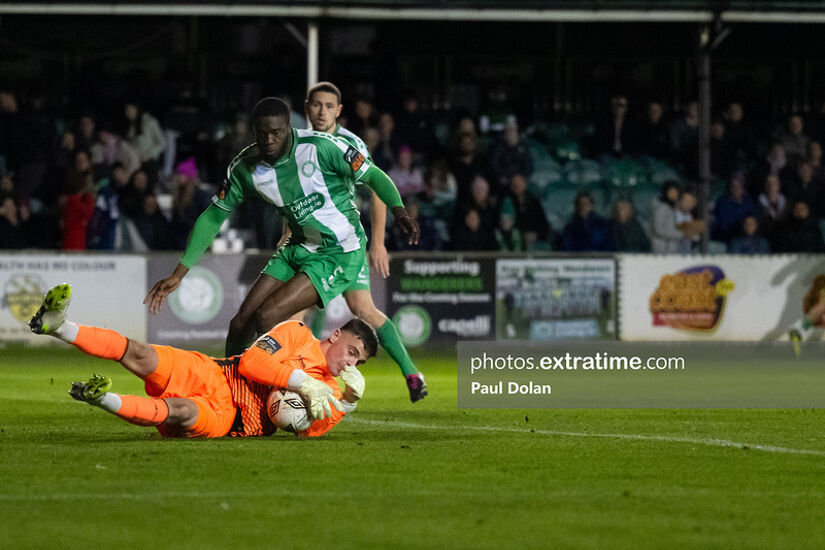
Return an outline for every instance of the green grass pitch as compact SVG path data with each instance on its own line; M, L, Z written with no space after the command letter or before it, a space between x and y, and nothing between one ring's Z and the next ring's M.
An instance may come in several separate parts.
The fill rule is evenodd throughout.
M115 392L141 393L141 383L115 363L96 360L70 349L20 349L0 348L0 548L479 548L694 549L825 548L825 410L533 410L529 411L457 410L455 358L415 355L432 388L429 398L412 406L397 368L381 358L364 367L368 382L366 397L354 415L320 440L304 440L281 433L269 439L163 440L153 429L131 426L99 410L71 400L66 394L69 382L99 372L112 376Z

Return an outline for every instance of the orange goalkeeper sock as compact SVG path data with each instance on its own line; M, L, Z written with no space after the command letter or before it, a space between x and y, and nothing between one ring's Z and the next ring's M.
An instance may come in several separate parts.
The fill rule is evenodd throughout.
M158 426L167 420L169 413L168 405L161 399L115 394L108 392L104 397L101 407L130 423L141 426ZM119 399L120 406L116 407Z
M105 359L119 360L123 358L127 349L128 339L122 335L112 330L96 327L82 325L78 325L78 332L76 337L72 343L80 350L87 354Z

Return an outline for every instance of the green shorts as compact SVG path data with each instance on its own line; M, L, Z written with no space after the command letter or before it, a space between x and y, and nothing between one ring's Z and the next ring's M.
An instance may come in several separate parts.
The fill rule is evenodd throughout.
M299 272L307 275L319 296L319 306L323 307L333 299L358 281L360 274L366 263L366 254L364 248L349 252L332 251L328 252L321 251L311 252L299 244L283 246L269 261L262 273L286 282Z
M369 261L365 253L363 265L357 276L356 280L347 287L344 292L359 290L363 290L370 291L370 274Z

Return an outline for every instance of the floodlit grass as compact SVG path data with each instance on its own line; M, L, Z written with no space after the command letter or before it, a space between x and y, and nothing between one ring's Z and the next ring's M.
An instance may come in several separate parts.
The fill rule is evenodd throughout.
M411 405L397 368L381 358L364 367L368 391L357 412L323 438L309 441L282 434L266 439L164 440L152 429L137 427L67 397L68 382L99 372L112 376L116 392L142 394L141 382L115 363L89 358L71 349L0 349L0 529L3 548L494 548L720 548L825 548L825 410L457 410L455 357L416 357L431 387L430 397Z

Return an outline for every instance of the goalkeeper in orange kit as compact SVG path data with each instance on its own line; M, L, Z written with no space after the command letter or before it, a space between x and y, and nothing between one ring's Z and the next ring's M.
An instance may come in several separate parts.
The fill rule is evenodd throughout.
M308 328L298 321L287 321L278 325L261 337L243 354L223 359L214 359L198 352L137 342L111 330L77 324L67 320L64 315L71 297L71 286L62 283L49 290L40 308L29 323L32 332L54 336L95 357L115 360L144 381L147 397L110 393L111 381L105 376L95 375L87 382L74 382L69 392L72 397L103 409L133 424L156 427L164 437L266 436L276 432L267 412L267 399L273 388L285 388L299 393L308 405L314 421L301 435L316 436L326 433L347 413L354 409L364 390L364 378L355 367L376 354L377 342L374 331L362 321L353 318L324 341L315 340ZM342 393L335 378L339 376L346 385Z

